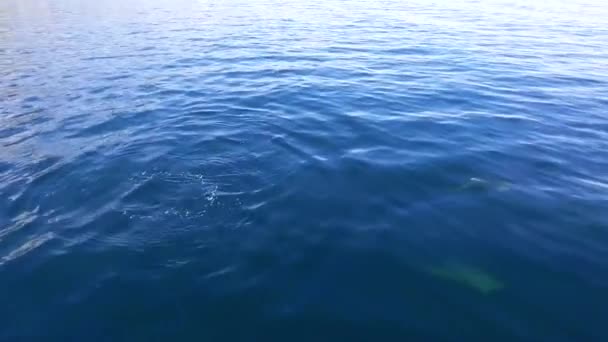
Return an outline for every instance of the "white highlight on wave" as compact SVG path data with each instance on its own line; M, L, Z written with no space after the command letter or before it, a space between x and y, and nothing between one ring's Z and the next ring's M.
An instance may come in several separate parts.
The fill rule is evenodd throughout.
M6 263L16 259L34 250L55 237L55 233L50 232L43 234L39 235L29 240L5 256L0 259L0 267Z

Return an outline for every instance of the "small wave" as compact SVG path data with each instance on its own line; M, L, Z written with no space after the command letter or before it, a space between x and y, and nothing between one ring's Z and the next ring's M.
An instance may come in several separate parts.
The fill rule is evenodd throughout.
M210 279L220 277L227 274L232 273L236 270L236 267L234 266L228 266L215 271L214 271L210 273L205 276L205 279Z
M0 267L6 263L16 259L34 250L55 237L55 233L49 232L38 236L28 241L19 247L0 259Z
M38 217L38 213L39 207L36 207L34 210L22 213L18 217L13 220L13 224L7 227L0 230L0 241L2 241L4 237L23 228L34 221Z
M84 61L88 61L103 60L114 59L135 58L151 57L156 56L164 56L169 54L163 53L149 53L147 54L129 54L115 55L101 56L85 57L81 59Z

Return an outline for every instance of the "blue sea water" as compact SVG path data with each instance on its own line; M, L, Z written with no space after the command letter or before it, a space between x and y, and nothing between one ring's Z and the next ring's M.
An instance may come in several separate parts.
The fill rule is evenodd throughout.
M2 0L0 10L0 341L608 341L608 3L600 0L307 0Z

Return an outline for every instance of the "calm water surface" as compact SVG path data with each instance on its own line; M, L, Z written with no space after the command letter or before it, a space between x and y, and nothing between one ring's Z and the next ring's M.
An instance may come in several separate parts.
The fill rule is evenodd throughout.
M600 0L436 0L308 0L55 0L4 0L0 2L0 341L553 341L608 341L608 4Z

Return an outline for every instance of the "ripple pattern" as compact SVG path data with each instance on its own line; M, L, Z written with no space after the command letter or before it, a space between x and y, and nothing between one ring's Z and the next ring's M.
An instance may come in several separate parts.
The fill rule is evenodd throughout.
M180 0L89 1L71 0L3 0L0 7L0 341L35 340L141 341L159 339L198 340L391 340L606 341L608 291L608 5L599 0L547 1L493 0L424 1Z

